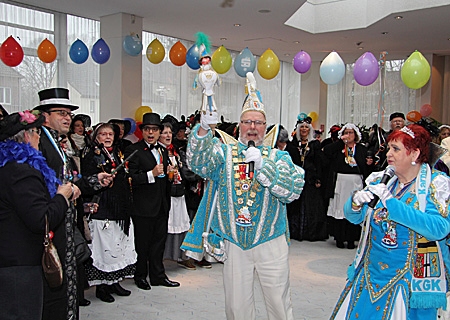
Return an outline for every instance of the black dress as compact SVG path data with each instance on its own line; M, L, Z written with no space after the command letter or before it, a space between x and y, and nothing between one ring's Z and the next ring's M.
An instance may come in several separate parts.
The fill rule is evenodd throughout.
M301 167L305 170L305 184L300 197L296 200L287 205L287 212L291 239L312 241L325 240L328 238L326 222L326 209L323 198L322 191L322 167L324 162L324 158L321 149L319 140L313 140L306 143L301 143L294 137L293 141L288 143L286 148L295 164Z

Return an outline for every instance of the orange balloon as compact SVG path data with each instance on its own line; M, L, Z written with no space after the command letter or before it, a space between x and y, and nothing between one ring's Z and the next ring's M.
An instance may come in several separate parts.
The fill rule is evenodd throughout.
M177 41L172 47L169 52L169 57L172 63L177 66L182 66L186 61L186 54L187 50L185 46L179 41Z
M46 38L40 43L40 44L37 50L37 52L39 59L45 63L49 63L54 62L57 56L57 50L53 43Z
M408 121L412 122L416 122L420 121L422 117L419 111L414 110L409 112L408 112L406 117Z

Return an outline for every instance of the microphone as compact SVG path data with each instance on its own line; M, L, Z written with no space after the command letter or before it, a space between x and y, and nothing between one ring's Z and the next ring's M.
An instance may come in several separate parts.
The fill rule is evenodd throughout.
M395 167L391 165L389 165L385 170L381 180L380 183L386 184L393 176L395 173ZM373 209L375 207L379 200L379 197L376 195L374 195L374 198L369 202L368 206Z
M253 179L254 175L254 161L251 161L247 164L249 164L249 178L252 179ZM255 147L255 142L253 140L249 140L248 143L248 147Z

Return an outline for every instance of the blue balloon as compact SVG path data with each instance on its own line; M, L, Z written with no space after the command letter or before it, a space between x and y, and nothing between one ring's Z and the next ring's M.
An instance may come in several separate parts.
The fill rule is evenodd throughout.
M126 35L123 42L123 47L126 53L132 56L137 56L141 54L143 47L142 42L137 37L133 37L129 35Z
M131 127L129 132L127 133L124 134L126 135L130 135L134 133L136 129L136 121L134 119L130 118L124 118L124 120L126 120L130 122L131 123Z
M196 70L200 68L199 60L200 58L200 51L197 45L195 44L189 48L189 49L186 54L186 63L192 70Z
M88 47L84 44L84 42L78 39L71 45L69 52L69 56L72 61L77 64L81 64L85 62L88 59L89 55Z
M235 59L234 64L234 68L237 74L241 77L246 77L247 72L254 72L254 71L256 67L256 60L254 56L247 46L246 48L241 51Z
M109 60L110 56L110 48L102 38L100 38L93 46L91 51L91 55L94 61L99 64L103 64L107 62Z

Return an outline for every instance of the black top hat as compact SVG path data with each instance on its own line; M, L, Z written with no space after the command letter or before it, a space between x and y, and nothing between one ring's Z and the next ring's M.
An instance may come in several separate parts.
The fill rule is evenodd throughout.
M146 125L154 125L159 126L161 130L163 130L163 126L161 123L160 117L159 114L155 113L147 113L143 115L143 120L139 127L142 131L142 128Z
M124 128L124 136L128 135L131 130L132 126L132 124L130 120L124 119L111 119L107 122L113 124L123 124Z
M58 107L68 108L73 111L79 108L79 107L71 103L69 99L69 90L64 88L52 88L48 89L42 90L38 92L40 100L40 104L33 109L36 110L47 111L51 108Z
M41 126L45 120L40 111L36 110L25 110L25 111L8 115L0 122L0 142L14 136L19 132L23 130L27 130L33 128Z
M403 119L404 121L405 119L405 115L403 113L399 112L395 112L391 114L389 118L389 121L391 121L395 118L399 117Z

